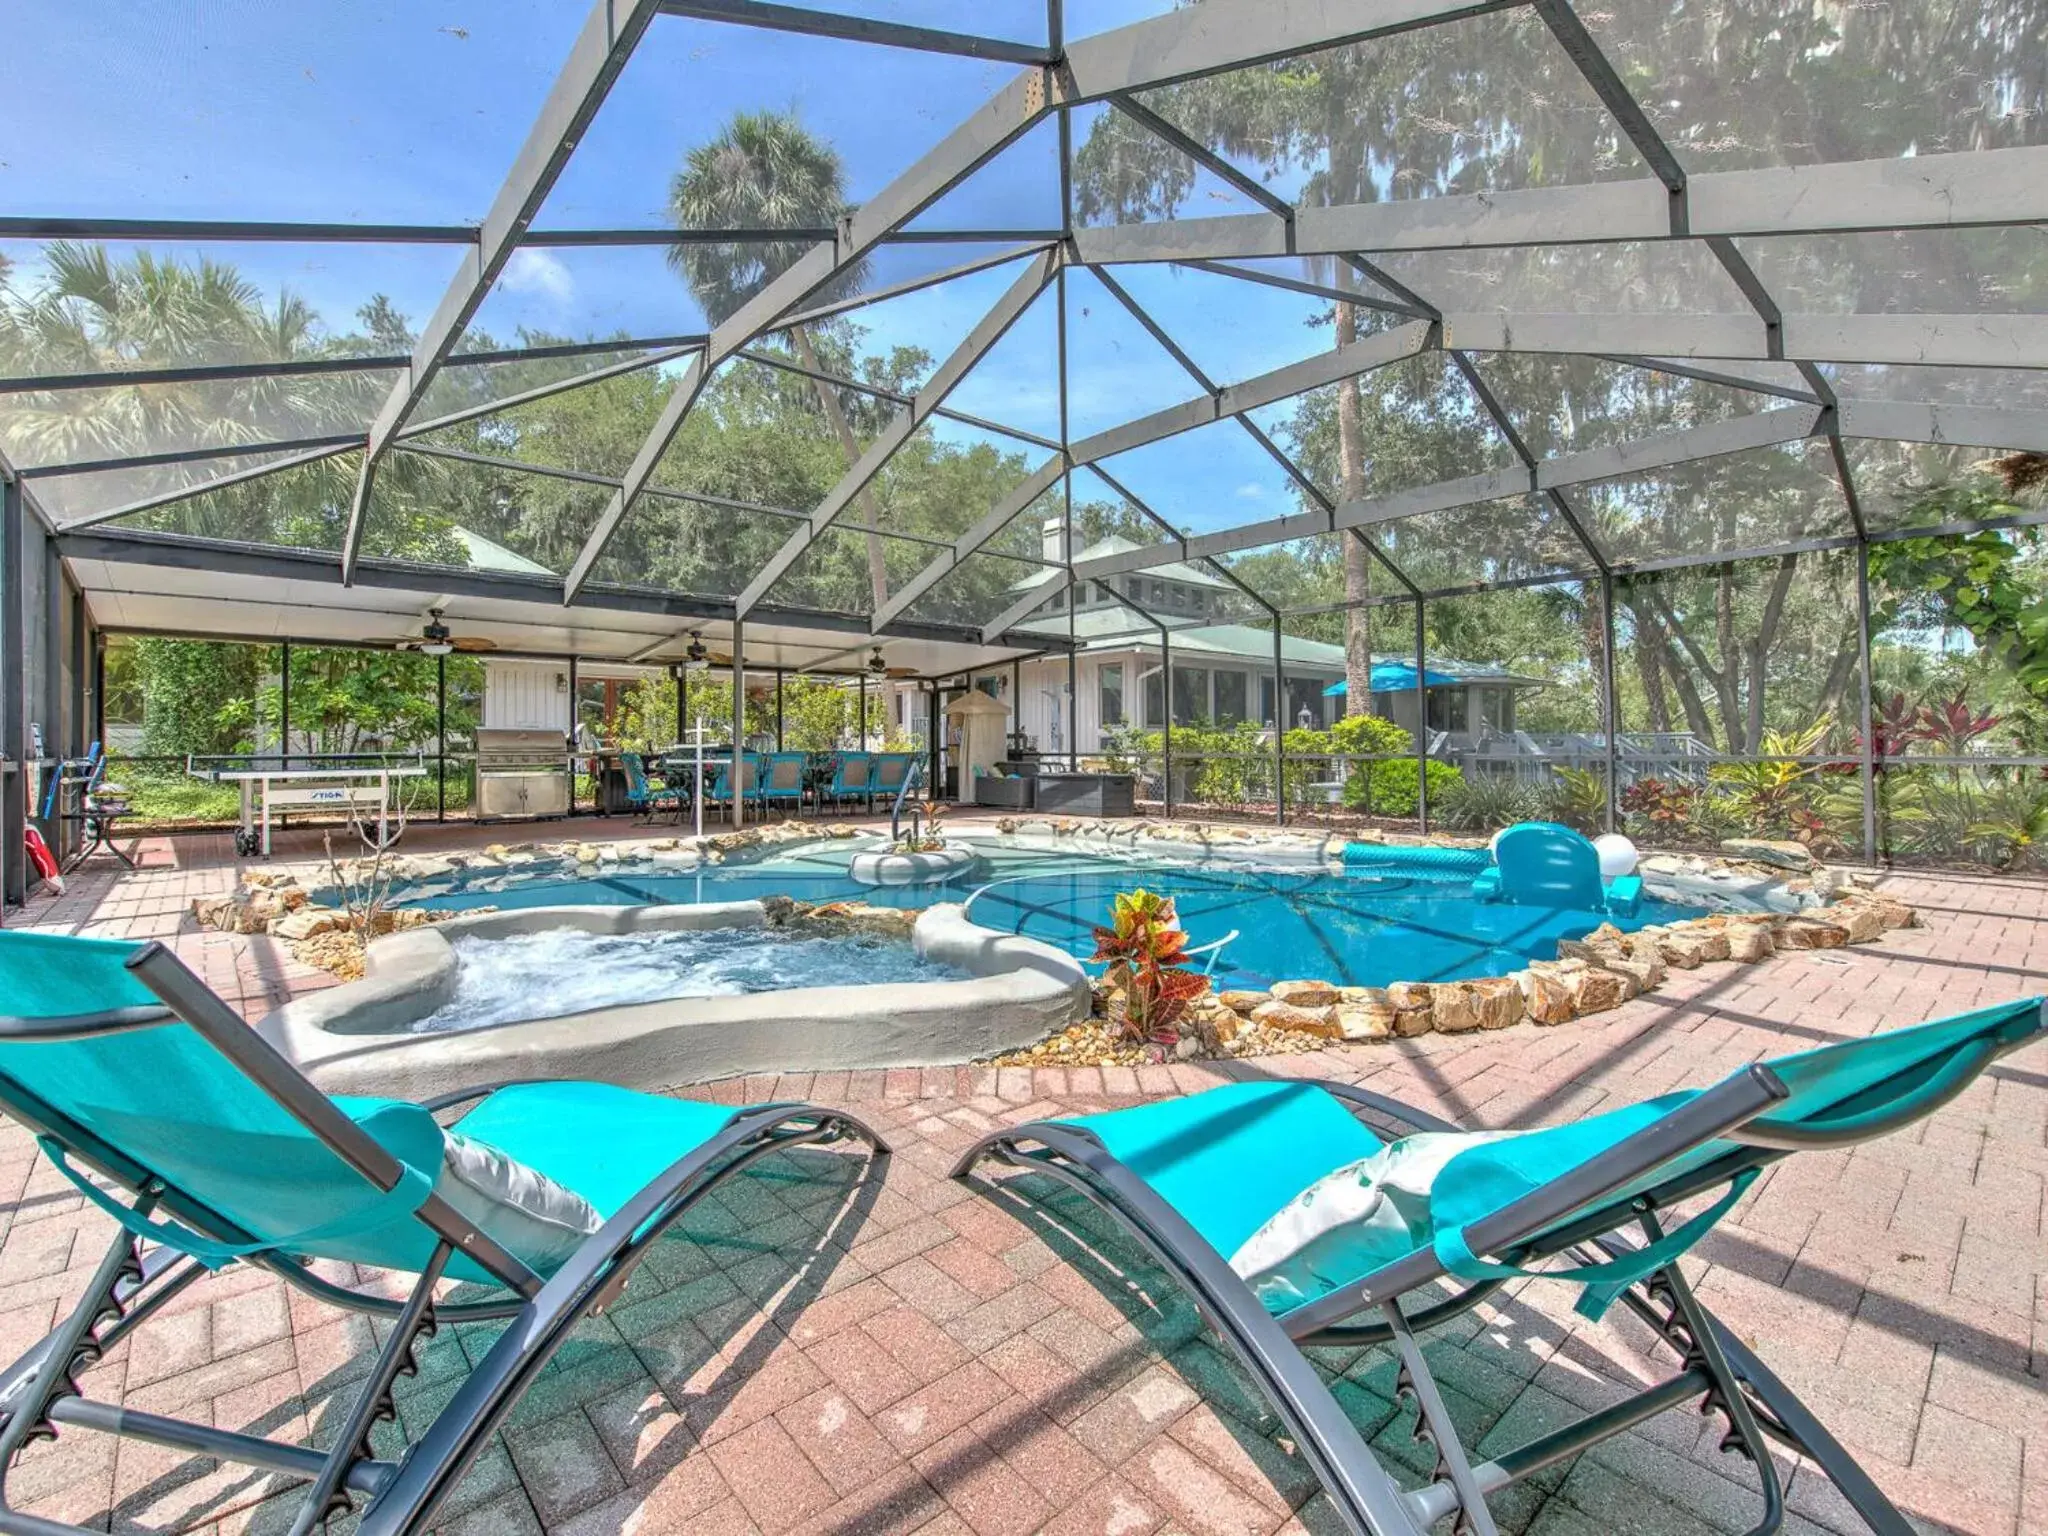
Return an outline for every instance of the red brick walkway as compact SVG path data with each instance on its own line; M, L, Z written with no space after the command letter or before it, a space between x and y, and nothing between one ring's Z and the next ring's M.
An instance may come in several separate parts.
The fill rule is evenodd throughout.
M446 1529L470 1532L1096 1532L1106 1536L1337 1528L1267 1407L1203 1330L1189 1303L1086 1210L1064 1200L1042 1217L993 1186L946 1181L950 1156L992 1124L1194 1090L1215 1080L1206 1069L1066 1072L951 1068L751 1080L706 1090L721 1098L812 1097L859 1108L899 1146L878 1179L855 1154L814 1152L765 1164L707 1203L655 1251L619 1308L579 1332L460 1491ZM1931 1524L1978 1533L2048 1532L2048 1245L2041 1230L2048 1157L2048 1052L2010 1060L1917 1131L1849 1153L1801 1155L1768 1173L1688 1262L1704 1298L1807 1400L1902 1505ZM1895 879L1927 922L1876 947L1674 974L1664 991L1595 1020L1240 1064L1358 1081L1475 1126L1547 1123L1718 1076L1743 1061L2040 990L2048 970L2048 888L2006 880ZM371 1330L244 1273L205 1281L86 1378L93 1395L319 1444L374 1347ZM1664 1368L1638 1330L1577 1323L1560 1288L1527 1282L1433 1339L1429 1354L1469 1438L1493 1453ZM1753 1487L1700 1420L1669 1415L1500 1500L1502 1530L1541 1533L1742 1531L1755 1519ZM18 1469L9 1490L37 1512L125 1529L281 1530L289 1505L275 1480L69 1429ZM193 935L179 919L190 897L224 883L215 860L157 843L143 875L93 873L35 920L80 931L165 935L250 1015L323 978L306 974L267 940ZM77 1293L109 1229L11 1128L0 1134L0 1348L24 1349ZM1318 1361L1384 1461L1411 1477L1428 1470L1383 1352L1321 1352ZM491 1330L444 1330L400 1400L409 1430L428 1421ZM1861 1529L1822 1481L1788 1465L1793 1532Z

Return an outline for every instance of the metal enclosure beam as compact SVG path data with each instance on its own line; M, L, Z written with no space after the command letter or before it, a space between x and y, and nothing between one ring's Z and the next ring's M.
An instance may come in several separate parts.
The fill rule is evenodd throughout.
M1074 570L1077 581L1222 554L1322 533L1362 529L1430 512L1599 481L1689 461L1794 441L1814 435L1821 413L1820 407L1791 406L1656 434L1538 462L1533 470L1517 465L1338 505L1333 512L1297 513L1187 538L1176 544L1152 546L1078 562Z
M10 473L0 472L0 756L6 760L0 767L0 907L25 900L26 862L24 846L28 794L27 659L24 594L27 520L21 483Z
M1024 512L1065 474L1066 466L1063 456L1056 456L1046 461L957 539L952 549L935 557L877 609L871 620L871 629L877 633L946 574L965 561Z
M1287 219L1269 212L1081 229L1074 233L1081 259L1090 263L1212 260L1285 254L1341 254L1356 251L1418 251L1730 236L1759 237L1882 230L2027 225L2048 219L2048 145L1877 160L1707 173L1684 178L1685 225L1673 229L1669 184L1657 177L1295 209L1290 248Z
M342 551L343 578L353 579L377 466L388 445L419 404L442 363L501 273L640 39L660 9L658 0L597 0L594 5L523 146L454 278L422 331L411 360L372 422Z
M1043 253L1033 260L912 398L907 408L897 414L813 511L807 523L795 530L739 595L735 605L742 616L751 611L816 538L820 537L920 428L987 351L995 345L1051 281L1060 264L1051 253Z
M1310 357L1074 442L1069 453L1075 465L1090 464L1342 380L1356 377L1428 349L1434 329L1428 321L1416 321L1364 338L1345 347L1317 353Z

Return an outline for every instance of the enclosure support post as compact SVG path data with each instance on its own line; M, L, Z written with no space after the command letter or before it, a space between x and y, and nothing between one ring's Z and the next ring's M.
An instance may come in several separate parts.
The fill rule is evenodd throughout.
M290 770L291 702L291 679L292 645L290 639L284 639L280 646L280 704L279 743L281 768Z
M569 774L569 816L578 814L575 785L578 762L578 728L580 721L580 688L577 657L571 654L567 659L568 714L566 732ZM598 791L594 779L593 790L594 798Z
M446 821L446 655L436 655L436 822Z
M1077 651L1070 645L1067 658L1067 746L1068 766L1071 771L1078 771L1078 678ZM1071 606L1070 602L1070 626L1071 622Z
M1427 836L1429 829L1429 814L1427 780L1427 768L1429 760L1429 729L1427 719L1427 703L1424 600L1418 594L1415 601L1414 640L1415 649L1417 722L1416 741L1418 760L1418 813L1420 834Z
M775 749L779 753L785 749L785 670L779 667L775 670Z
M1282 826L1286 824L1285 788L1284 710L1285 706L1283 636L1281 619L1276 609L1273 618L1274 643L1273 655L1275 805L1276 823Z
M937 679L931 681L928 705L928 744L929 766L927 790L927 800L935 802L942 792L943 750L941 733L943 720L941 708L941 686Z
M1173 721L1172 670L1170 648L1170 633L1163 623L1160 628L1162 664L1163 738L1163 768L1162 791L1165 817L1171 820L1175 808L1172 755L1173 743Z
M684 733L688 728L688 703L689 687L687 670L681 667L673 667L672 672L677 713L676 744L681 747L685 740Z
M1856 549L1856 596L1859 645L1860 697L1859 714L1864 856L1866 863L1876 864L1878 855L1873 699L1874 686L1871 674L1871 621L1868 542L1859 539Z
M728 778L733 829L737 831L744 823L744 808L745 691L743 658L744 638L744 620L735 616L732 629L732 700L731 704L732 748L731 768Z
M26 676L26 641L22 592L25 513L20 482L10 476L0 479L0 749L11 771L0 776L0 906L26 901L26 875L24 842L29 782L25 688Z
M1022 710L1021 659L1013 661L1011 687L1012 751L1021 746L1023 734Z
M864 668L857 678L858 694L858 711L855 750L863 752L867 750L867 675Z
M1618 781L1618 743L1619 715L1615 661L1616 633L1614 603L1614 581L1611 571L1603 571L1600 578L1603 649L1602 659L1603 735L1605 747L1606 796L1603 817L1605 831L1611 833L1617 831L1617 807L1620 788Z
M92 704L93 738L101 743L103 752L107 750L106 717L106 636L96 631L92 637Z

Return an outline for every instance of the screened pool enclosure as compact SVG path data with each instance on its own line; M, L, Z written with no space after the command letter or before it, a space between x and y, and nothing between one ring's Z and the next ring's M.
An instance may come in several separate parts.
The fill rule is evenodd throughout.
M1468 829L1539 813L1682 847L1756 834L1861 856L2028 868L2048 822L2048 196L2048 3L1551 0L983 0L603 0L591 10L527 0L460 20L332 5L253 15L16 15L0 112L0 436L6 891L23 891L22 832L47 765L103 739L143 771L184 751L317 751L306 724L435 764L438 815L471 747L476 660L549 662L638 691L646 745L688 723L680 686L715 681L726 734L783 733L791 688L854 690L944 768L940 705L975 685L1010 703L1021 749L1129 768L1156 807ZM416 650L433 622L455 637L450 657Z

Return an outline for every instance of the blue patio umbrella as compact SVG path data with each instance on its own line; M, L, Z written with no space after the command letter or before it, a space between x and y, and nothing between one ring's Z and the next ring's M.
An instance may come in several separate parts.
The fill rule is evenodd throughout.
M1369 691L1375 693L1412 692L1416 686L1416 672L1412 663L1374 663L1369 676ZM1425 686L1433 687L1459 683L1460 678L1425 667L1423 677ZM1323 690L1324 697L1339 697L1348 694L1348 681L1340 680Z

